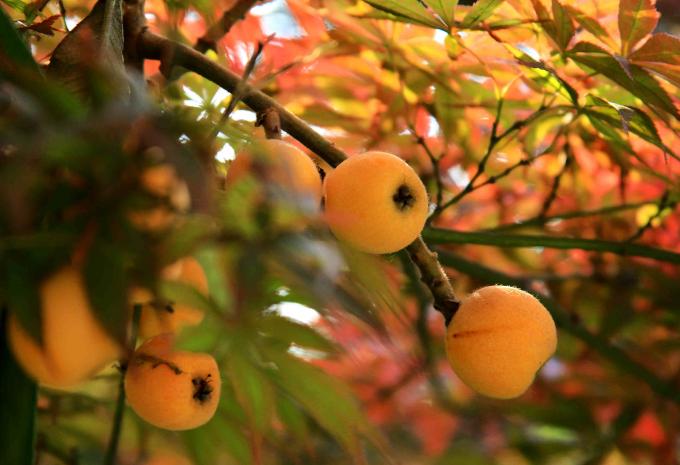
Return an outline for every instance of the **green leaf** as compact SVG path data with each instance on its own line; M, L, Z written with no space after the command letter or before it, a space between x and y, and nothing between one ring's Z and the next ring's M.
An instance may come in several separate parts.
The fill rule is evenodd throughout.
M20 12L24 12L25 8L26 8L27 4L21 0L1 0L2 2L3 3L7 5L11 8L15 10Z
M29 49L15 28L12 21L2 8L0 8L0 44L3 44L0 48L0 77L9 70L14 71L13 67L21 67L24 72L28 72L34 74L40 74L40 70Z
M585 109L584 112L590 122L600 135L614 147L627 153L632 154L633 150L629 143L618 131L620 127L617 123L616 118L612 119L603 117L601 113L593 111L590 109ZM630 168L630 162L628 158L621 156L614 150L612 154L613 160L617 165L626 168Z
M159 293L161 298L166 299L174 304L183 304L203 311L207 313L217 311L210 299L193 286L183 282L168 280L162 281L159 285Z
M446 25L429 13L418 0L366 0L367 3L378 9L405 19L412 23L422 25L433 28L447 30Z
M229 286L226 284L228 281L225 263L224 253L217 248L205 248L197 253L196 257L205 272L210 292L210 299L214 304L220 313L227 313L232 306L232 298Z
M618 23L621 42L621 54L626 58L640 41L652 33L656 27L660 14L656 9L654 0L620 0L619 5Z
M558 0L552 0L552 10L555 27L555 31L556 41L561 50L565 50L573 37L575 32L572 20L568 10L564 8Z
M246 358L246 351L241 348L230 352L227 363L230 380L237 398L249 418L251 427L260 432L266 432L272 420L274 412L274 398L271 385L267 379L253 363Z
M27 377L17 364L13 357L7 344L6 329L7 312L0 309L0 364L0 425L0 438L2 438L2 445L0 449L0 463L16 465L33 465L36 434L36 413L37 391L36 383Z
M578 106L578 95L574 88L564 80L558 76L556 72L541 62L535 60L527 54L518 48L506 42L505 46L518 60L525 68L530 79L544 89L557 93L573 104Z
M503 2L503 0L478 0L471 8L463 19L460 28L469 28L475 26L490 17L493 13Z
M367 431L368 425L356 401L345 386L319 369L313 366L276 349L267 350L267 355L278 367L275 378L280 387L305 408L314 420L337 440L350 454L355 455L359 452L360 444L358 434Z
M245 465L253 463L252 453L247 437L238 425L224 417L224 415L219 414L212 419L211 426L215 429L215 433L213 434L214 440L219 446L220 451L224 450L235 459L235 463Z
M588 105L585 108L589 116L596 112L601 119L608 121L613 126L627 133L629 131L660 148L666 152L670 153L671 151L663 142L660 137L652 119L648 115L638 108L617 104L596 96L588 95L587 100Z
M680 88L680 38L670 34L660 33L654 35L639 48L631 54L629 58L631 63L644 67L657 73Z
M298 404L288 397L289 396L281 395L277 397L277 415L281 422L285 424L287 430L296 437L304 441L309 436L309 427L307 418Z
M125 270L125 253L119 246L103 239L98 238L93 244L88 253L83 272L88 298L93 308L94 313L109 334L122 343L126 341L126 330L131 309L127 299L127 282Z
M293 343L299 346L327 353L336 351L337 347L322 335L310 326L304 325L287 318L273 314L268 314L262 317L258 323L258 328L268 335L287 344Z
M42 344L41 317L41 303L39 289L40 282L33 269L30 265L30 261L24 258L3 257L3 282L6 302L10 310L16 317L20 324L35 341Z
M455 21L454 16L455 10L459 0L426 0L426 3L436 12L449 28L453 26Z
M89 14L69 33L65 37L54 50L47 71L48 76L62 83L66 88L79 95L86 95L90 85L87 73L93 68L92 60L98 63L106 72L106 84L111 85L113 90L120 91L127 87L124 80L123 47L123 19L122 0L98 0Z
M607 51L593 44L585 42L580 42L567 52L573 60L603 75L627 90L639 98L647 105L656 110L668 113L679 119L680 115L669 96L649 73L642 68L624 60L620 61L616 59Z
M606 241L602 240L540 235L523 235L482 232L466 232L435 228L428 228L423 231L423 236L429 244L475 244L502 247L540 247L560 249L578 249L591 251L608 252L625 256L633 256L650 258L671 263L680 263L680 254L672 251L634 243Z

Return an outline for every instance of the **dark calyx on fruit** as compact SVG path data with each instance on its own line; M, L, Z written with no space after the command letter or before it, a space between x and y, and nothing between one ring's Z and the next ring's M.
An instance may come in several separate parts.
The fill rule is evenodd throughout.
M392 197L393 200L400 211L406 210L415 204L416 199L412 193L410 188L406 184L401 184L395 193Z
M210 381L211 376L210 374L205 377L197 377L192 379L192 383L194 387L194 391L193 398L202 403L207 401L210 397L211 393L213 392L213 388L210 384L211 380Z

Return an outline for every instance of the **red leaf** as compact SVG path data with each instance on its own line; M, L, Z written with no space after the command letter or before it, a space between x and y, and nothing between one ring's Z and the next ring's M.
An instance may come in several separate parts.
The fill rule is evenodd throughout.
M61 15L57 14L49 17L40 22L34 23L30 25L19 28L21 30L29 30L29 29L42 34L51 36L54 35L54 30L53 26L54 22L61 18Z
M666 434L656 415L652 411L647 411L640 416L638 420L629 432L630 436L635 439L643 441L655 447L658 447L666 441Z
M660 15L655 6L655 0L620 0L618 22L621 41L621 54L627 57L637 44L643 39L653 32L657 24Z
M630 55L630 61L635 64L656 72L674 84L680 87L680 38L674 36L669 34L661 33L654 35L638 49Z

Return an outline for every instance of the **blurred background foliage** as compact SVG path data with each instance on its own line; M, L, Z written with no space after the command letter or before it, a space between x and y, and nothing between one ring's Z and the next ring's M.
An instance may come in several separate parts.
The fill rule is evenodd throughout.
M420 173L431 195L432 215L423 237L436 248L460 296L485 283L512 283L539 294L561 328L559 348L525 396L514 401L493 401L475 395L452 374L444 356L444 327L407 256L369 257L336 244L319 218L283 200L262 205L253 179L225 191L223 179L236 152L259 134L255 113L240 102L226 121L222 113L233 95L198 75L175 70L168 80L149 59L141 72L71 63L53 50L94 6L91 0L3 0L0 31L0 300L37 339L42 332L36 287L45 276L71 259L83 263L93 308L110 333L123 341L129 321L128 291L141 284L172 300L189 302L207 312L204 323L181 333L181 347L215 354L223 371L223 394L217 416L204 427L183 433L163 432L126 413L119 455L121 464L284 464L313 463L504 464L673 464L678 462L680 363L680 253L678 93L679 75L678 2L645 0L521 0L462 2L435 0L274 0L257 2L205 55L241 75L258 47L270 34L249 80L350 155L374 148L400 155ZM118 374L114 366L73 391L39 390L16 367L3 342L1 357L2 442L7 464L31 463L29 450L35 449L35 464L102 464L114 408ZM150 30L191 46L240 1L146 0L145 15ZM139 181L143 171L159 163L171 165L188 187L192 207L187 211L150 194ZM211 292L208 298L159 280L159 269L188 254L196 257L206 271ZM141 227L133 218L159 209L172 228ZM78 49L87 62L87 42ZM74 69L78 78L61 84ZM121 48L115 37L104 46Z

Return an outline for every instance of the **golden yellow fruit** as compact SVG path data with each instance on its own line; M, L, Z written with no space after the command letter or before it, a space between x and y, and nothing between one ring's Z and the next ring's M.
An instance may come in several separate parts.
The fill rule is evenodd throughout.
M325 206L327 223L335 236L362 251L375 254L392 253L405 247L418 237L424 226L428 213L428 197L424 185L414 170L400 158L384 152L372 151L348 158L326 176L325 183Z
M186 184L177 174L174 167L169 164L158 164L145 169L140 176L140 186L153 196L165 199L167 205L156 206L146 209L129 212L128 217L132 224L141 230L152 232L162 231L169 228L177 220L177 212L187 211L191 202L189 190Z
M448 326L446 338L447 356L454 371L464 383L476 391L489 397L504 399L518 397L529 388L537 372L556 350L557 336L555 324L549 312L534 296L520 289L507 286L489 286L477 290L464 299Z
M318 205L321 199L322 189L321 177L316 165L309 156L292 144L277 139L266 139L258 142L251 147L239 153L229 167L226 178L227 187L249 175L262 180L268 184L272 184L288 193L309 198Z
M159 306L145 300L137 299L132 302L143 304L139 324L139 334L141 338L146 339L164 333L176 333L186 326L192 326L200 324L204 317L203 311L181 303L175 303ZM170 265L163 270L163 277L175 281L190 285L203 294L208 296L208 284L206 275L197 260L192 257L186 257ZM142 297L149 295L137 292L137 296Z
M66 388L80 383L120 356L122 352L119 344L110 337L93 314L81 272L73 266L68 266L59 270L44 281L39 290L41 303L42 335L42 346L38 345L21 326L14 315L10 315L8 327L8 340L15 358L26 373L41 383L58 388Z
M125 388L128 404L142 419L160 428L171 430L185 430L195 428L204 424L212 418L219 403L221 383L219 370L215 359L208 354L173 351L173 335L165 334L150 339L136 350L128 365L125 377Z

